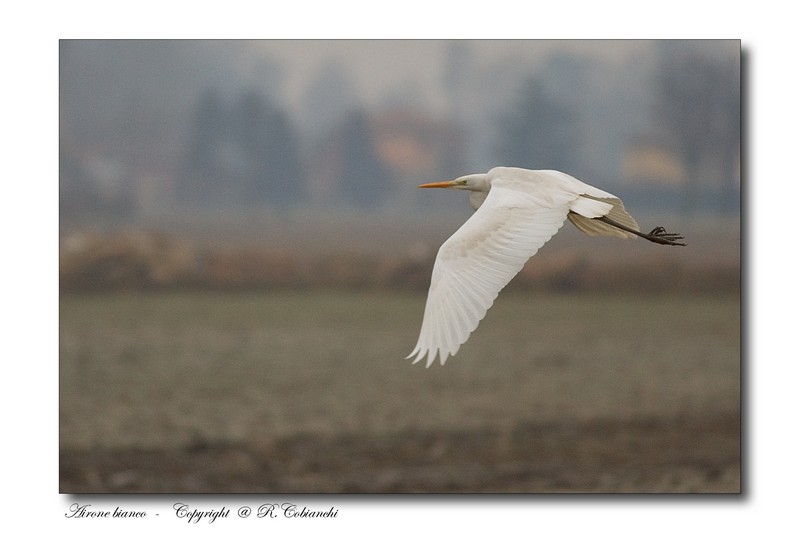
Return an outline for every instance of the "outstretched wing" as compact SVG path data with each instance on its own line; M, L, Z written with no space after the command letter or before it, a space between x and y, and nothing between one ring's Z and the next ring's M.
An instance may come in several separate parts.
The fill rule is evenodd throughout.
M529 186L530 182L495 180L483 204L439 249L434 266L419 339L415 348L407 358L414 357L414 363L427 357L426 366L430 366L438 355L442 364L459 349L485 315L500 291L520 271L527 260L558 231L566 219L570 203L575 200L576 195L563 190Z

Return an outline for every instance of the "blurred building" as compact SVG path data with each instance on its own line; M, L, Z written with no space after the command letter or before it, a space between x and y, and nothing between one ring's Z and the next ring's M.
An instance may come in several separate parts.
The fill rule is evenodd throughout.
M458 126L449 121L435 118L415 109L395 109L377 115L374 120L376 148L380 157L390 168L401 184L413 180L453 176L460 174L464 169L464 159L465 141L463 133Z
M457 125L447 120L428 115L417 109L405 108L395 108L373 114L359 113L350 115L328 135L321 139L309 157L310 192L315 204L325 204L332 198L346 198L360 193L352 187L375 188L371 199L377 202L390 201L392 205L406 205L413 201L414 185L426 180L451 178L463 173L466 147L464 135ZM359 184L349 173L370 171Z
M623 160L623 182L628 185L655 185L661 187L679 187L686 181L686 170L679 151L656 136L640 136L631 141L626 148Z

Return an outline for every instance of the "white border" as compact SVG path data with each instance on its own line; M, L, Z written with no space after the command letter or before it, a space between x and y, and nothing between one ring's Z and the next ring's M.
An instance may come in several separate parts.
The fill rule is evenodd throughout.
M409 525L534 530L695 531L751 531L774 524L794 524L795 480L798 474L796 423L798 353L793 333L796 329L797 274L794 207L797 178L797 117L795 28L786 3L766 2L746 6L720 2L674 1L659 5L637 2L552 2L526 5L521 2L497 1L473 7L464 2L412 1L383 5L373 2L300 2L276 7L264 2L168 3L162 2L75 2L8 8L2 50L2 98L9 111L3 127L5 162L3 285L5 304L3 398L5 426L4 474L6 522L24 521L65 530L107 529L107 523L69 522L62 517L75 497L58 495L57 148L58 38L454 38L742 38L747 60L745 175L746 237L744 319L747 392L745 466L746 497L737 499L560 498L414 499L393 498L329 499L343 510L336 523L291 525L292 529L398 528ZM114 523L115 530L141 530L140 523ZM160 522L147 528L187 527L183 523Z

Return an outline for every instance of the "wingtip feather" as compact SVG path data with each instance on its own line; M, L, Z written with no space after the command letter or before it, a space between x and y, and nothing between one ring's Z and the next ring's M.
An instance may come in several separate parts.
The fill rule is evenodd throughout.
M425 349L418 345L410 354L405 357L405 359L413 359L410 364L416 364L425 359L425 368L430 368L437 359L439 359L440 365L444 366L445 363L449 357L455 355L455 353L449 353L443 350L437 349Z

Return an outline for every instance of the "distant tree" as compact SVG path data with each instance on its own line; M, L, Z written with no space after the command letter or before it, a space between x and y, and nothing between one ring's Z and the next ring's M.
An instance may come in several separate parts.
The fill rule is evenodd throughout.
M740 72L738 56L727 60L702 54L694 48L665 44L660 51L659 69L657 76L658 99L655 114L661 126L677 145L688 174L684 194L684 209L688 212L695 210L698 194L702 188L704 166L710 164L718 166L723 174L721 199L736 195L736 174L735 165L740 145Z
M196 107L191 127L189 146L185 157L184 172L177 188L178 199L183 203L207 205L214 202L219 195L220 181L225 173L223 158L224 146L227 133L227 114L221 98L217 92L208 88L202 94Z
M452 120L465 121L468 113L468 98L471 82L471 69L474 63L470 46L468 41L456 40L447 44L445 51L445 62L442 69L442 84L448 98L449 113Z
M179 188L179 194L186 203L207 206L231 204L238 205L272 205L283 206L300 200L303 195L302 173L296 135L286 113L271 103L259 92L250 90L242 93L233 106L225 104L215 91L206 91L197 105L186 161L184 175Z
M59 214L62 221L74 219L87 215L96 215L102 203L95 186L83 165L79 157L64 147L65 143L62 138L59 161Z
M271 133L270 151L272 155L269 171L264 173L265 183L271 184L271 191L268 197L269 201L276 205L283 205L296 203L304 198L306 192L303 179L303 171L297 133L289 118L288 113L282 109L273 108L269 121Z
M391 188L391 173L378 156L368 116L362 111L355 111L349 114L342 127L339 135L341 164L340 181L340 192L345 202L362 207L374 207L384 200Z
M235 115L235 131L234 140L239 147L244 160L242 166L242 188L243 200L249 203L279 205L296 202L303 197L302 175L296 135L285 112L275 106L256 91L247 91L241 96Z
M512 108L501 115L498 121L498 138L497 155L503 165L531 168L549 168L568 171L576 164L575 154L578 131L575 113L546 91L544 84L536 78L530 78L522 87Z
M303 110L303 119L305 127L311 134L315 141L330 134L331 129L341 122L344 116L357 106L358 98L355 85L345 65L335 60L330 60L325 62L315 74L308 86L304 100L306 104Z
M59 212L61 221L89 220L95 217L101 217L105 220L125 220L136 215L136 205L131 185L130 175L125 172L126 167L113 160L106 161L89 158L73 145L61 139L59 163Z

